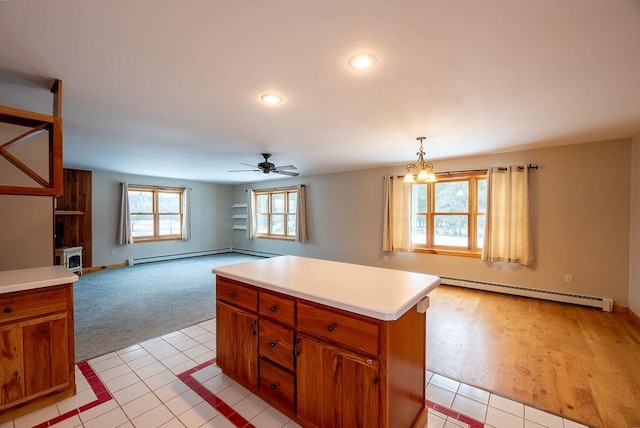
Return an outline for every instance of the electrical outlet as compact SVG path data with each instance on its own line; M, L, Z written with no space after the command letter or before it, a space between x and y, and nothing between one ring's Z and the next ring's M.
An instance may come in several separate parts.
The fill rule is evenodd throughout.
M565 283L573 283L573 275L569 274L566 274L565 277Z

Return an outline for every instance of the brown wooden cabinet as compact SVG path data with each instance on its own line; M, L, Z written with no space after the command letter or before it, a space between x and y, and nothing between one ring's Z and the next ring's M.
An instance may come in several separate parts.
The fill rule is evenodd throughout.
M216 282L217 312L217 363L225 373L302 425L320 427L409 427L426 422L425 385L426 314L411 308L397 320L383 321L253 286L223 277L218 274ZM254 327L256 321L258 326L256 338ZM238 354L245 351L244 357Z
M26 291L0 294L0 423L11 419L75 394L73 303L72 284L67 284Z

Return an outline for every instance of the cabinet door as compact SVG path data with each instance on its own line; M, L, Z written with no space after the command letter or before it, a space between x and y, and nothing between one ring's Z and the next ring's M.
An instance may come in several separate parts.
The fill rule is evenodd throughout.
M297 362L297 416L310 425L320 427L379 427L379 362L329 344L312 339L300 334L299 351Z
M228 305L218 301L216 305L216 343L217 365L229 375L245 382L250 386L257 388L258 384L258 355L257 316L253 314Z
M8 407L8 403L15 403L52 392L68 386L70 381L69 374L69 355L67 329L67 317L63 313L7 325L0 328L0 392L0 409Z

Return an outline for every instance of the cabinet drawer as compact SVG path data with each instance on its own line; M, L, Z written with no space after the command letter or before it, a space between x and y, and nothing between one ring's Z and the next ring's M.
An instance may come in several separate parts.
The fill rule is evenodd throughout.
M294 344L294 333L293 329L278 325L265 319L260 319L259 324L259 349L260 355L290 370L294 369L294 358L293 354Z
M269 401L292 413L294 412L294 375L283 370L264 360L260 360L260 391Z
M67 291L66 287L56 287L49 289L42 289L38 291L18 292L1 295L0 300L0 323L28 317L37 316L53 312L67 310Z
M258 306L258 292L257 290L226 279L225 278L217 277L216 282L216 297L221 300L242 308L252 311L257 312Z
M315 334L364 352L373 355L377 356L379 349L379 327L377 324L350 316L299 302L297 310L298 328L307 332Z
M265 292L260 292L259 303L260 301L260 308L259 310L260 314L286 324L293 326L295 322L295 301L291 299Z

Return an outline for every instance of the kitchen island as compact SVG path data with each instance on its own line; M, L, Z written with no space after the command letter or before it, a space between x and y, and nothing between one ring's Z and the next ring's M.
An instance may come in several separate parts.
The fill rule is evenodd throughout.
M216 280L216 317L217 363L225 373L303 426L351 426L400 427L423 426L426 420L425 395L426 312L429 294L441 281L437 276L292 256L281 256L215 268Z
M49 266L0 272L0 392L0 424L73 395L76 391L74 353L73 294L72 284L79 278L73 273L61 266Z

